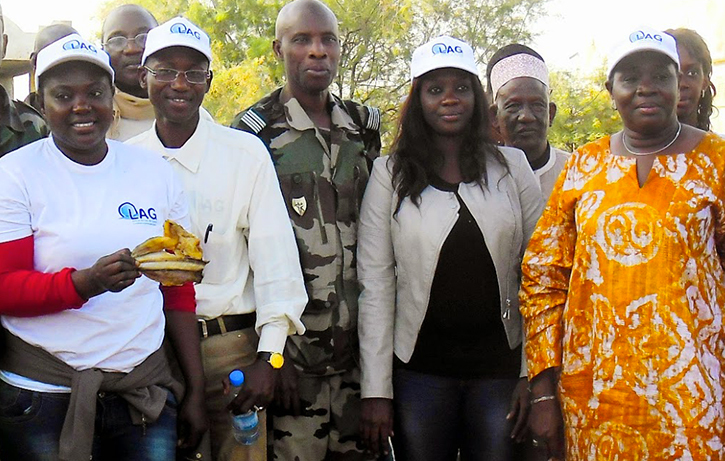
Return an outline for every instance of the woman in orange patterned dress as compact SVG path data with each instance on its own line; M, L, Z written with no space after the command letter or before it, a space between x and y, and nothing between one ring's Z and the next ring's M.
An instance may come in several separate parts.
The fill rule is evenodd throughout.
M723 401L725 346L721 312L725 301L725 202L725 140L677 121L679 63L674 38L662 32L646 29L633 32L610 59L606 85L623 121L624 130L586 145L574 152L558 182L524 256L521 307L526 326L528 365L532 394L530 422L534 443L550 457L570 460L716 460L725 458Z

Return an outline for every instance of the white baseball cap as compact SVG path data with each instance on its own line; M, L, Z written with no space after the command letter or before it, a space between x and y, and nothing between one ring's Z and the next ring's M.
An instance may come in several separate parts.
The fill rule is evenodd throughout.
M152 29L148 33L145 48L142 57L142 65L145 64L149 56L161 50L172 47L179 46L190 48L200 52L211 62L212 56L209 36L204 31L184 17L179 16L168 21Z
M667 56L673 60L679 71L680 65L676 41L672 36L664 32L647 27L641 27L629 33L627 38L617 45L610 54L608 61L607 79L611 77L612 72L618 63L631 54L643 51L653 51L661 53Z
M430 71L442 68L457 68L478 76L478 71L473 51L470 45L464 42L449 36L439 36L420 46L414 51L411 64L411 79L414 79Z
M37 88L40 76L52 68L63 63L73 61L83 61L96 65L108 73L113 81L114 77L114 72L110 62L110 58L108 54L98 46L92 44L83 39L80 35L76 33L62 38L52 43L39 51L37 55L35 81Z

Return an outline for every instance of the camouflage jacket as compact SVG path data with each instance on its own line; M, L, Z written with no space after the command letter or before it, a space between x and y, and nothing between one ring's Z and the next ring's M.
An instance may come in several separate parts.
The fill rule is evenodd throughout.
M379 128L380 114L378 110L329 96L332 124L328 143L294 97L284 105L279 102L281 87L235 117L232 127L254 133L262 139L271 153L297 240L309 301L302 316L307 332L301 336L292 336L287 340L286 354L304 374L323 375L340 373L356 367L358 358L357 321L357 300L359 293L355 262L359 208L368 179L372 162L379 154L380 145Z
M41 115L33 108L19 101L12 101L3 87L0 85L0 157L11 151L44 137L48 136L48 130L45 122Z

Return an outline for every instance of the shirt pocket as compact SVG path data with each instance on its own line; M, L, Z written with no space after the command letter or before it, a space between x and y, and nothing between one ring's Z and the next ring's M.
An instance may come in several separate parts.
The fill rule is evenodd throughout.
M281 188L289 216L296 231L298 228L307 231L316 229L323 244L325 244L329 241L324 224L324 218L322 214L319 186L318 183L319 179L315 172L297 172L279 176Z
M203 282L209 284L223 284L233 280L235 278L241 256L238 254L240 242L234 240L239 239L243 237L232 230L224 232L218 232L211 230L205 237L205 243L202 244L204 254L203 259L208 262L203 272Z

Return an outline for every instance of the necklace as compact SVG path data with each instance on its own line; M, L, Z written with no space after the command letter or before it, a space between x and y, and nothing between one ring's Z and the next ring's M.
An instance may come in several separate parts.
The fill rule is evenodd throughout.
M627 145L625 132L622 130L622 143L627 152L635 156L644 156L657 154L669 148L676 142L679 137L681 133L682 124L678 121L678 129L675 135L671 141L663 147L657 150L649 152L637 152L632 149Z

